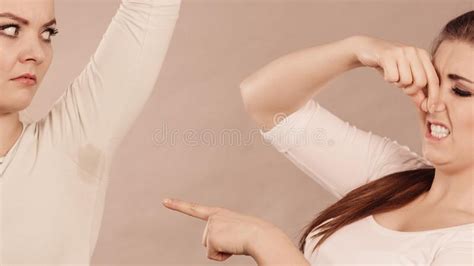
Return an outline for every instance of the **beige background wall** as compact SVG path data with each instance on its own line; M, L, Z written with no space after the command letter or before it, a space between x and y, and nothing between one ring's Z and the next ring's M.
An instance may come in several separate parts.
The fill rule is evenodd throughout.
M165 210L160 203L161 199L168 196L224 207L261 217L282 227L295 241L301 227L311 220L314 214L334 202L335 198L325 191L262 140L255 125L243 110L238 85L243 78L272 59L291 51L340 39L355 34L365 34L406 43L427 49L432 39L448 20L474 7L470 1L329 1L216 0L212 1L184 0L180 19L155 92L117 154L107 198L101 233L93 259L94 264L166 265L177 264L215 264L206 260L206 253L200 242L205 223ZM397 88L386 84L376 71L369 69L358 69L347 73L332 81L317 97L322 105L337 115L362 129L392 138L420 153L421 138L413 105ZM82 1L56 0L60 34L55 42L55 60L28 114L32 120L41 117L88 61L118 5L118 0ZM226 264L253 263L248 257L230 258ZM159 134L165 129L176 132L175 143ZM234 144L224 131L240 132L240 139L234 136ZM194 134L191 140L182 139L190 132Z

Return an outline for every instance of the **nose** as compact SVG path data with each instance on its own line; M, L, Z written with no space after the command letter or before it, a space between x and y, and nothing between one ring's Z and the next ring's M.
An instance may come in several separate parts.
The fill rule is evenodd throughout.
M25 64L29 63L33 63L37 65L41 64L44 62L46 55L42 42L36 38L30 38L32 39L25 40L25 43L19 57L20 62Z
M448 85L443 86L445 87L440 87L440 89L438 97L438 104L443 105L443 107L444 105L443 112L447 110L450 104L450 93L451 87Z

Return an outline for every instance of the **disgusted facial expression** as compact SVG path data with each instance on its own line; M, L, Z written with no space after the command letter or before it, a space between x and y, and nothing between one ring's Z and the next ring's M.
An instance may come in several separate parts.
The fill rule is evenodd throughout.
M427 113L420 113L421 115L423 142L423 155L437 168L441 167L452 173L470 167L474 164L474 99L472 95L474 91L474 49L473 45L467 42L455 40L445 40L440 45L434 56L434 65L440 81L439 101L445 104L445 110L431 114ZM434 126L430 126L433 122Z

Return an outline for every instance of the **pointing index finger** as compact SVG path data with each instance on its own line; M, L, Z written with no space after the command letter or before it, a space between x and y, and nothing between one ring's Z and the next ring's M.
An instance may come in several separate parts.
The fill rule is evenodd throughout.
M163 201L163 205L168 208L172 210L177 211L190 216L203 220L207 221L209 217L217 211L216 208L206 206L197 204L198 203L192 203L174 199L166 199L164 200Z

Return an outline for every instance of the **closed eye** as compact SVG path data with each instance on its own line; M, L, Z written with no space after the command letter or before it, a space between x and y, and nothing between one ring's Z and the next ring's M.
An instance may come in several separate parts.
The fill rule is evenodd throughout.
M457 95L461 97L468 97L472 96L472 93L471 92L462 90L456 87L455 87L451 89L453 90L452 91Z

